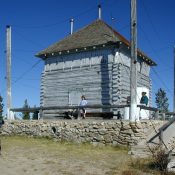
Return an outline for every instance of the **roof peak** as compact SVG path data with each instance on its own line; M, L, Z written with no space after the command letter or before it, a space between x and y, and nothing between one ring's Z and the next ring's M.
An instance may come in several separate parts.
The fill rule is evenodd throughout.
M59 53L64 52L69 53L70 50L87 50L84 48L92 48L96 46L108 45L121 42L130 47L130 43L127 39L101 19L96 19L96 20L85 26L84 27L63 39L50 46L44 50L38 53L36 56L41 58L45 58L45 55L52 55L55 53ZM151 59L138 49L138 53L144 57L148 58L154 65L156 65Z

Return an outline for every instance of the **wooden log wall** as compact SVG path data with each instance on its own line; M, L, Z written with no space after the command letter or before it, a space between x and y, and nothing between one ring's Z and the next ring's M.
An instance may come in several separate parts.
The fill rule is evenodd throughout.
M119 50L112 48L105 48L100 50L96 50L79 53L65 55L61 55L56 57L48 58L45 62L45 66L43 74L42 72L41 91L41 106L55 106L70 105L70 96L71 92L76 91L86 96L88 101L88 105L99 104L107 105L114 104L126 104L126 99L130 92L130 65L129 50L125 48L119 51ZM150 88L151 84L149 76L149 66L144 64L140 61L138 64L138 86L144 86ZM48 111L44 111L45 118L48 118L58 114L58 110ZM117 112L117 109L113 109L114 112ZM91 109L91 111L97 111L97 109L95 110ZM108 109L102 111L110 111Z
M118 92L119 91L121 96L119 97L121 106L122 105L125 105L127 102L127 97L130 96L130 59L129 54L130 56L130 50L125 48L122 48L115 57L115 60L114 64L116 64L115 62L117 62L118 66L118 77L120 77L120 79L118 80L120 83L118 87L119 88ZM152 87L151 80L149 76L150 70L150 66L143 62L141 58L138 56L137 68L138 72L138 79L137 81L138 85L136 86L141 87L145 87L149 89L149 103L151 106L151 101L152 101L151 97ZM119 110L122 112L123 114L123 110Z
M44 74L42 75L41 96L41 104L44 106L54 106L69 105L69 99L71 91L78 91L82 94L86 96L89 105L94 104L112 104L112 79L113 53L111 48L103 50L98 50L90 52L79 53L62 56L55 58L50 58L46 61ZM54 112L44 111L45 114L50 117ZM79 95L79 102L81 100ZM97 109L93 111L97 111L100 109ZM77 103L73 105L78 105Z

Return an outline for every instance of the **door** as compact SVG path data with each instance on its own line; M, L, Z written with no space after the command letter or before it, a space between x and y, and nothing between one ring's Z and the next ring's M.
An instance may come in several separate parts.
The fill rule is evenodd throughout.
M82 90L71 90L73 91L69 91L69 105L73 106L76 105L74 106L79 105L81 98L82 94Z

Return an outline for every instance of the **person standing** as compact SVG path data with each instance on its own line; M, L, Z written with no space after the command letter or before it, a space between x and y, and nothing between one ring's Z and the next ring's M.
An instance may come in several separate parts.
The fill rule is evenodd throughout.
M146 92L142 92L142 96L140 102L140 104L145 105L147 106L148 104L148 97L146 96Z
M140 104L146 106L148 105L148 98L146 94L146 92L142 92L142 96L140 100ZM141 119L149 118L149 112L145 110L140 108L139 117Z
M83 116L83 119L87 118L86 117L86 111L84 107L85 106L87 105L87 101L84 95L83 96L82 94L81 99L79 106L80 106L80 111Z

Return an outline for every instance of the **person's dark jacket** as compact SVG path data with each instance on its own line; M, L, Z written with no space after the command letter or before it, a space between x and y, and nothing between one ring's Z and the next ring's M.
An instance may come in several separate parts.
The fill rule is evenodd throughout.
M140 102L140 104L145 104L147 107L148 103L148 97L145 95L146 96L142 96Z

